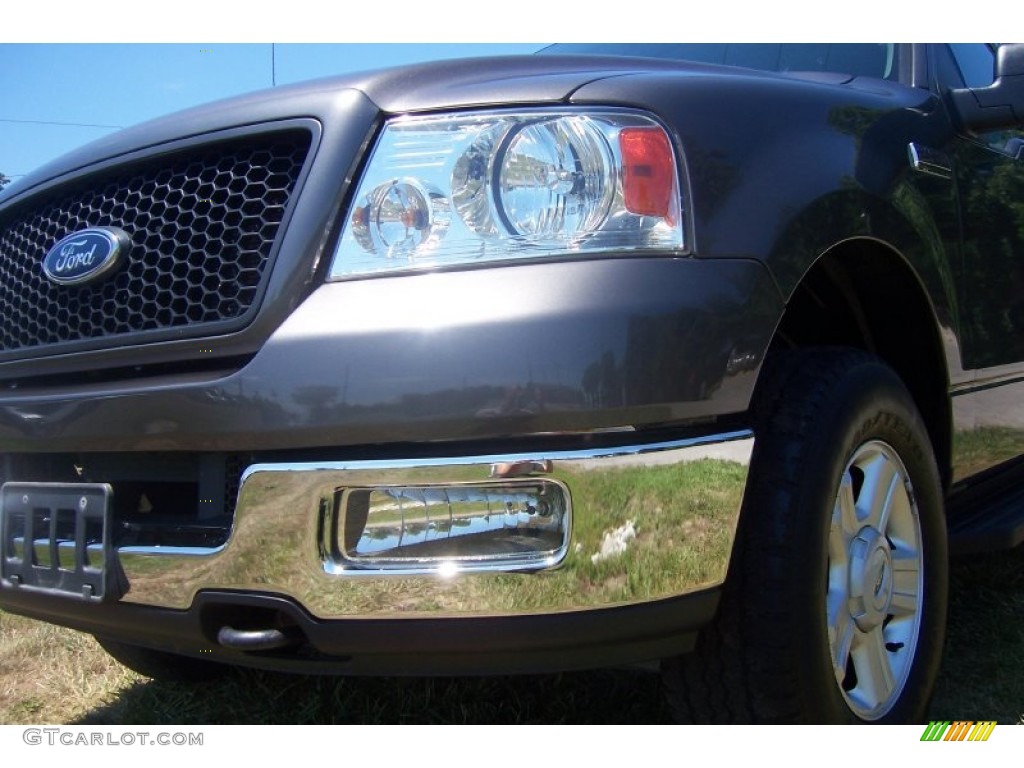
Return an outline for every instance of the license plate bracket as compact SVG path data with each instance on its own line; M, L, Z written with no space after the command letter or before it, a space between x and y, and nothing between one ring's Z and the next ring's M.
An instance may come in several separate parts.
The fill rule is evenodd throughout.
M9 482L0 487L0 582L3 586L71 597L91 602L115 601L120 595L117 563L112 543L113 490L108 484L26 483Z

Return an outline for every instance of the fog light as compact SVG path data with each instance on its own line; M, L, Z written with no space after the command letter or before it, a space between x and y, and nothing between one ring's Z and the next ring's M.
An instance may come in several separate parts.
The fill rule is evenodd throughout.
M444 575L473 570L513 570L549 567L561 561L567 550L570 516L569 492L559 483L548 479L526 478L467 485L436 485L339 489L336 499L337 521L334 554L336 565L345 568L404 570Z

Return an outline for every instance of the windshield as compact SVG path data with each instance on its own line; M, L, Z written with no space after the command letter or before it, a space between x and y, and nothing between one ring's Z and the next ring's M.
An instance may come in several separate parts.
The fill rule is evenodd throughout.
M821 71L888 79L896 79L896 46L892 44L865 43L849 44L806 43L758 44L722 44L710 43L676 44L569 43L550 46L542 50L541 54L587 54L640 56L736 66L779 72L796 71Z

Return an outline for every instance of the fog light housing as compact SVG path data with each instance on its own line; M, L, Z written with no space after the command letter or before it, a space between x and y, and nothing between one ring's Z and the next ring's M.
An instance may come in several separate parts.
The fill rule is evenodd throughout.
M527 478L470 484L372 487L338 489L335 498L335 530L329 538L333 544L329 559L337 570L388 570L449 576L462 571L503 571L547 568L559 564L567 552L570 529L570 494L561 483L547 479Z

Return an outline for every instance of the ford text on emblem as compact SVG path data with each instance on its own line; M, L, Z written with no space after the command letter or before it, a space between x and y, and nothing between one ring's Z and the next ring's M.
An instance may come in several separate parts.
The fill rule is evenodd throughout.
M97 280L114 272L120 264L131 244L130 236L122 230L111 227L97 227L77 231L59 241L47 254L42 263L43 272L49 280L60 285L78 285Z

